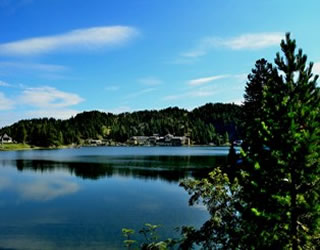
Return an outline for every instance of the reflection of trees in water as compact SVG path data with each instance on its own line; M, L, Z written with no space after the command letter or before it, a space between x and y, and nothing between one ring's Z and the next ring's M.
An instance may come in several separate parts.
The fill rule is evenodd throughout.
M67 162L69 161L60 162L48 160L16 160L15 164L18 170L22 171L26 170L30 170L43 172L54 171L59 169L66 170L71 174L86 179L96 179L104 177L110 177L114 175L124 176L145 179L159 179L171 182L177 182L182 179L188 177L200 178L206 176L211 169L224 163L225 163L226 157L190 156L149 156L145 157L137 156L136 157L114 158L104 159L104 162L100 159L95 158L96 162Z

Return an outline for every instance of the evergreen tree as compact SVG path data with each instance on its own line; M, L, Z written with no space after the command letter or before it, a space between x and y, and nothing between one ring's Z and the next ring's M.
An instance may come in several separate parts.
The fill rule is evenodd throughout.
M244 115L243 115L245 126L245 130L244 137L246 144L251 144L249 145L255 144L255 147L258 147L261 142L257 140L259 138L258 134L259 132L258 130L262 120L263 112L262 108L263 104L263 88L267 86L271 78L272 72L272 65L262 58L256 62L255 67L252 71L252 73L248 75L248 81L245 89L244 100Z
M245 100L244 104L245 108L245 112L249 113L245 115L251 115L258 116L258 114L261 114L263 95L263 87L267 85L268 81L270 80L270 76L272 72L272 64L268 63L264 58L256 61L255 67L252 71L252 73L248 75L248 81L245 90L244 98Z
M18 126L16 134L16 138L17 142L24 143L26 142L27 134L27 132L25 127L22 123L20 126Z
M300 49L297 53L295 40L291 40L288 33L285 40L281 42L281 48L284 54L284 58L277 54L275 61L276 67L266 66L266 62L259 63L254 72L254 77L250 77L247 90L256 85L258 94L251 90L246 93L246 100L261 104L258 114L252 115L250 119L245 120L245 124L248 128L255 124L255 128L249 130L246 139L247 147L242 150L241 157L242 163L236 165L232 173L228 167L223 170L228 176L218 169L213 170L208 179L183 181L182 185L191 195L190 203L204 202L211 216L199 230L186 227L182 229L183 237L182 246L191 248L195 243L205 249L316 249L320 244L320 207L319 202L320 186L320 91L317 85L318 76L312 76L312 62L307 66L307 58ZM263 79L259 84L255 79ZM231 154L229 160L234 163Z
M242 177L239 182L243 189L242 195L243 205L241 210L244 231L251 232L241 239L250 245L255 241L255 248L264 248L315 249L319 235L320 222L319 218L320 208L319 204L320 144L320 93L317 83L318 76L312 76L312 62L307 66L307 56L303 54L301 49L296 52L296 44L287 33L286 39L281 42L281 48L284 54L284 58L278 53L275 60L276 67L272 67L272 73L268 69L269 79L263 87L263 94L260 124L256 123L257 128L248 134L248 146L243 155ZM251 98L251 93L247 92L247 96Z

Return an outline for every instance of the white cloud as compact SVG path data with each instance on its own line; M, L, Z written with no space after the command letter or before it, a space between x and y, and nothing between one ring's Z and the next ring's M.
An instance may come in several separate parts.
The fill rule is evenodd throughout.
M148 93L152 92L156 90L155 88L146 88L148 89L144 89L130 94L125 97L127 98L135 98Z
M208 37L201 40L197 46L194 49L181 54L182 57L189 58L195 58L206 55L209 51L215 48L222 47L234 50L252 50L261 49L269 47L280 44L280 40L284 38L284 32L268 32L270 33L264 32L266 33L253 33L243 34L239 36L230 38Z
M1 91L0 93L0 110L8 110L13 108L14 104L14 102L6 97Z
M176 100L184 98L200 98L212 96L216 94L217 93L216 88L216 87L209 86L211 87L201 87L197 89L193 89L192 91L187 91L179 94L173 95L169 95L164 97L163 100L168 101Z
M1 112L0 127L6 126L12 124L17 121L23 119L42 118L44 117L60 119L67 119L81 112L78 110L72 109L69 107L78 104L85 100L76 94L72 93L64 92L51 87L47 87L29 88L22 87L23 89L20 96L16 97L14 102L7 98L4 94L0 92L0 110ZM17 108L13 109L13 108L18 105L23 105L25 109L21 110ZM34 108L26 107L24 106L30 106ZM11 111L4 111L14 109Z
M7 69L20 70L33 70L37 71L54 72L60 72L64 71L68 69L66 66L60 65L48 64L44 64L28 62L0 62L0 69L9 70Z
M84 100L76 94L64 92L51 87L40 87L38 88L28 88L24 90L20 99L22 103L42 109L44 108L49 109L65 108L66 107L78 104Z
M120 87L118 86L113 86L115 85L111 86L108 86L104 88L106 91L116 91L120 89Z
M213 76L200 78L194 79L189 81L188 84L191 86L197 86L205 84L209 82L210 82L221 79L228 77L228 75L216 75L218 76Z
M6 43L0 44L0 54L11 55L33 55L51 52L56 50L67 49L78 49L85 50L99 48L107 46L117 45L126 42L139 33L135 28L127 26L103 26L101 27L95 27L84 29L77 29L63 34L50 36L38 37Z
M5 87L7 87L12 86L6 82L0 80L0 86Z
M190 87L186 88L185 90L180 93L172 95L168 95L162 98L163 100L168 101L176 100L186 98L201 98L213 96L217 94L219 92L221 92L221 88L225 88L225 86L218 84L204 85L210 82L218 80L227 78L230 79L231 84L229 88L227 89L236 89L231 87L232 83L237 84L236 90L237 88L237 90L241 89L242 92L243 88L243 84L241 83L244 83L247 76L246 74L229 74L227 75L219 75L194 79L187 82Z
M282 38L283 40L284 36L284 33L280 32L276 32L272 33L266 33L246 34L242 35L230 39L211 41L216 45L220 46L218 45L224 46L230 48L234 50L249 49L260 49L265 48L276 45L279 45Z
M163 83L162 80L159 79L155 77L146 77L138 79L138 82L144 85L148 86L152 86L161 85Z
M316 74L320 75L320 62L316 62L315 64L314 62L313 68L313 72Z

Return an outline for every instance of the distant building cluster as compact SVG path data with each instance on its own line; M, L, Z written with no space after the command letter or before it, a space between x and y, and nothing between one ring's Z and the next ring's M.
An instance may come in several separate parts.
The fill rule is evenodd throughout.
M176 136L169 134L168 134L164 136L160 136L157 134L150 136L132 136L132 137L128 139L126 143L121 143L110 141L112 140L105 139L99 140L101 139L90 139L86 140L86 145L91 146L123 146L127 145L134 146L177 146L190 145L190 138L189 138L185 136Z
M189 138L185 136L176 136L169 134L168 134L164 136L160 136L156 134L157 135L149 136L134 136L130 138L127 142L129 145L138 145L157 146L175 146L190 145L190 138Z

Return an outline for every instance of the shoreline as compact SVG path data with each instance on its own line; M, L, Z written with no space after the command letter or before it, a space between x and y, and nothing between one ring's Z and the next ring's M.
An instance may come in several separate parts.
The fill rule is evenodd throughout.
M230 144L218 145L220 146L214 145L195 145L197 144L189 145L173 146L147 145L131 145L127 144L109 145L89 145L85 144L81 145L67 145L55 146L45 147L35 146L27 144L0 144L0 152L3 151L12 151L33 150L45 150L66 149L70 149L75 148L73 149L84 147L230 147Z

